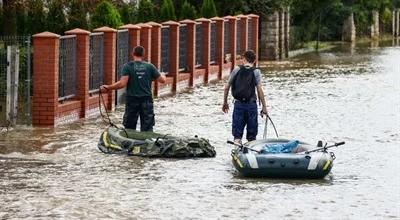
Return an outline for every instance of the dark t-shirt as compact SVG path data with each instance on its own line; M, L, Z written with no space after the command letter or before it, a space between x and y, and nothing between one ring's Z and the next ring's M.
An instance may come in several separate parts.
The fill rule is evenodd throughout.
M152 97L152 88L151 90L152 81L160 77L160 73L153 64L143 61L131 61L124 65L122 72L123 76L129 76L127 88L127 96L136 97Z

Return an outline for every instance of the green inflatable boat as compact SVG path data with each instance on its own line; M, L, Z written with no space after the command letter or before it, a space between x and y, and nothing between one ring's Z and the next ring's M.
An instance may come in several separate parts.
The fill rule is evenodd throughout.
M110 127L102 133L97 147L104 153L111 154L125 154L131 156L156 157L184 158L197 157L215 157L216 153L214 148L207 139L195 137L191 138L180 138L164 134L149 132L139 132L134 130Z
M258 177L281 178L308 178L315 179L324 177L331 171L335 157L334 152L328 152L328 149L332 147L344 144L344 142L339 143L329 146L322 147L322 142L318 148L312 149L311 145L304 142L297 142L297 146L290 153L266 153L262 150L267 146L271 146L288 143L291 140L283 139L267 139L252 141L240 146L235 144L237 148L233 149L231 153L233 164L240 174L246 177ZM228 143L233 144L233 143L228 141Z

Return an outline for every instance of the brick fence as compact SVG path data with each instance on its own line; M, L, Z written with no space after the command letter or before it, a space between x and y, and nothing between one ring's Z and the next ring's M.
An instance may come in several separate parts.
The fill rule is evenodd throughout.
M153 22L137 24L128 24L120 27L119 30L127 30L128 35L126 45L129 45L129 55L125 55L127 60L131 60L132 48L137 45L143 45L146 50L145 60L151 62L159 69L167 74L167 80L165 84L153 82L153 94L157 97L171 95L200 84L206 84L226 78L232 69L240 62L239 55L250 48L258 54L259 16L251 14L246 15L219 17L209 19L185 20L179 22L169 21L161 24ZM119 58L127 53L120 52L118 47L121 43L117 35L123 32L107 27L101 27L93 31L99 34L92 34L88 31L79 29L70 30L65 33L68 37L61 37L53 33L47 32L40 33L33 36L34 53L33 58L33 126L55 126L98 114L98 105L99 95L97 90L90 90L90 86L95 84L93 77L97 73L103 74L97 77L102 80L102 84L110 84L119 79L117 74L120 70ZM111 91L103 95L108 110L113 110L118 103L115 91ZM102 42L101 48L94 52L91 42L93 35L100 36L97 42ZM92 68L94 60L101 65L101 71L93 72L97 68ZM100 57L95 55L100 52L104 54ZM74 65L72 69L70 65Z

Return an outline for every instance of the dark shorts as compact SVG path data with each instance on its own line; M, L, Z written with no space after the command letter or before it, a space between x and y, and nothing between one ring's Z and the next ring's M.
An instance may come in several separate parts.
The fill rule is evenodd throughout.
M256 102L248 103L235 102L234 105L233 117L232 130L232 135L233 135L235 139L242 139L242 138L245 126L247 128L247 132L246 139L249 141L255 140L258 133L258 113L257 106Z
M131 97L127 96L126 99L125 113L123 119L123 123L124 127L128 129L132 129L136 130L137 122L140 116L140 131L153 131L153 127L155 124L155 117L154 112L153 101L151 97Z

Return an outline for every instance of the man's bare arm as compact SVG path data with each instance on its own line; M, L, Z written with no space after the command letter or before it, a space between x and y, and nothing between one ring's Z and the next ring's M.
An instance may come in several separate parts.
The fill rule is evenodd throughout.
M129 76L122 76L120 80L110 85L103 85L102 87L107 89L108 90L116 90L121 89L127 86L129 78Z
M265 97L261 83L260 85L257 85L257 89L258 97L262 104L262 112L265 114L267 114L267 104L266 102Z
M230 87L231 86L227 83L228 84L225 84L224 88L224 92L223 103L222 110L225 114L226 113L229 111L228 98Z
M157 79L158 82L162 83L166 83L166 78L165 74L161 74Z

